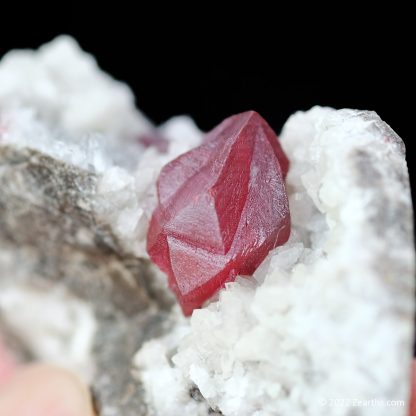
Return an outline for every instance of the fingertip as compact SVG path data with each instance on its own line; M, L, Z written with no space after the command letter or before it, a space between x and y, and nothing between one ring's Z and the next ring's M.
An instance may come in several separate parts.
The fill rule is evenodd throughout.
M48 365L33 365L20 369L3 388L0 393L0 415L6 414L13 416L21 416L29 414L32 416L93 416L94 414L90 395L87 388L80 380L77 376L66 370Z

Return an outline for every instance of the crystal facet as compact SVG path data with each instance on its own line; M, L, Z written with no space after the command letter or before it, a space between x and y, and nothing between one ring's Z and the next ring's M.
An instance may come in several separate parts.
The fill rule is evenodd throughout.
M202 145L182 155L165 166L160 173L157 185L159 203L152 217L148 234L147 247L150 257L168 276L170 286L178 298L185 315L191 314L194 309L199 307L229 281L233 281L237 275L251 275L271 249L286 242L290 233L290 220L288 202L284 181L289 163L273 131L263 118L255 112L251 111L229 117L207 134Z

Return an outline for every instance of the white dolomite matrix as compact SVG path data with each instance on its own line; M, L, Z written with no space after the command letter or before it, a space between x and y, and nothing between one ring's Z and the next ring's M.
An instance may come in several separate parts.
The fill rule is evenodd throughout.
M115 80L99 69L94 57L81 51L75 40L67 36L62 36L36 50L17 50L9 52L2 60L0 71L0 102L5 106L18 108L24 106L31 109L35 116L48 121L51 126L68 135L80 135L100 132L110 136L115 136L118 140L131 138L149 129L150 124L141 113L137 111L134 105L134 97L128 86Z
M40 360L54 363L62 367L67 367L81 375L85 381L92 381L94 370L91 358L93 339L96 329L96 323L91 306L70 295L62 288L57 288L51 291L36 290L32 287L23 287L16 285L12 287L2 288L0 295L0 304L3 317L8 326L14 328L20 335L25 343L31 346L33 354ZM45 334L53 334L53 336L45 336Z
M375 113L315 107L307 112L298 112L289 119L283 129L281 143L291 163L287 181L293 229L289 243L272 251L251 279L241 278L219 293L219 300L200 310L195 310L190 321L189 335L177 340L176 354L163 367L161 356L156 366L152 351L163 351L165 339L149 341L136 356L136 363L142 370L148 399L161 415L175 415L187 401L182 392L196 386L213 409L218 409L226 416L319 415L407 415L412 349L414 305L414 251L412 241L411 202L402 142L396 135ZM177 384L171 394L177 394L176 408L169 413L158 395L166 377L177 379ZM379 405L353 406L354 401L368 401L379 400ZM403 401L402 406L390 407L380 404L389 400ZM172 345L169 337L170 347L167 351L172 356Z
M64 35L35 51L12 51L0 61L0 333L26 356L62 364L80 374L93 387L101 416L188 415L267 415L407 416L407 406L381 406L384 400L408 400L414 312L414 259L410 193L402 140L373 112L316 108L293 115L285 125L280 139L291 164L287 180L293 232L288 243L272 251L253 277L241 277L221 291L218 299L185 320L166 288L166 277L148 263L144 240L149 219L156 202L155 183L162 165L201 143L202 134L189 117L175 117L156 129L168 142L166 154L140 145L140 135L153 133L156 128L134 107L134 97L128 87L100 71L93 57L81 51L74 40ZM379 405L352 406L353 401L380 400Z

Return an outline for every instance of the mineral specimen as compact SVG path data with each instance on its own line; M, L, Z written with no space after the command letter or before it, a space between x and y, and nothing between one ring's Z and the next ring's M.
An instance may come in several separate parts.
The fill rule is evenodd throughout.
M60 364L78 373L93 388L99 416L207 415L270 416L408 416L410 374L414 328L414 256L411 202L403 142L374 112L317 108L291 116L283 129L280 142L291 163L286 182L291 215L291 236L288 242L272 251L251 278L238 278L220 291L218 300L184 318L166 285L165 277L150 263L145 249L148 221L157 203L156 180L163 165L202 143L202 135L189 118L175 117L156 130L167 140L167 152L162 154L153 145L147 148L139 143L140 136L155 131L135 107L131 90L100 71L92 57L81 52L74 41L65 36L35 51L14 51L3 58L0 67L0 332L24 360L40 360ZM348 399L378 402L373 406L348 406ZM385 406L386 400L403 400L403 405Z
M252 111L227 118L208 134L203 144L174 160L162 169L157 183L159 204L152 217L148 234L148 251L152 259L169 276L169 284L179 300L185 315L190 315L195 308L199 307L227 282L235 280L237 275L251 275L271 249L286 242L290 233L290 218L284 180L288 167L288 161L279 144L276 135L260 115Z
M291 161L286 181L291 216L291 237L286 244L273 250L251 278L238 278L221 290L218 301L193 312L187 332L181 320L170 332L168 337L146 343L136 357L146 389L148 402L160 414L205 415L202 401L190 406L189 396L197 389L211 408L229 416L323 416L408 416L410 373L413 349L415 257L413 243L411 203L403 143L394 131L373 112L315 107L309 111L296 113L287 121L280 136L282 146ZM163 385L175 383L168 398ZM402 401L400 406L386 406L388 400Z

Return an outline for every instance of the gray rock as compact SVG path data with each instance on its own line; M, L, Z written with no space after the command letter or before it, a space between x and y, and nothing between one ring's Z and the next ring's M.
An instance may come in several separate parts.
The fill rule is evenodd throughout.
M126 415L147 415L139 382L132 376L131 363L132 356L146 339L161 334L164 313L170 305L156 296L149 283L149 262L124 252L109 226L100 222L94 211L94 196L97 178L94 174L51 158L33 150L1 146L0 151L0 248L1 290L14 285L23 291L40 290L46 293L54 287L64 286L70 295L91 306L96 320L91 357L93 361L94 373L91 386L101 415L121 414ZM21 340L21 333L12 330L7 313L0 310L1 332L7 331L6 340L26 359L37 358L35 351ZM34 320L44 318L33 315ZM45 332L45 337L54 335Z

